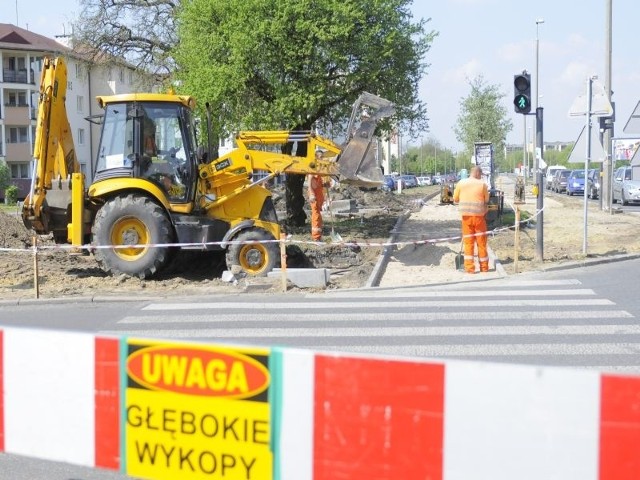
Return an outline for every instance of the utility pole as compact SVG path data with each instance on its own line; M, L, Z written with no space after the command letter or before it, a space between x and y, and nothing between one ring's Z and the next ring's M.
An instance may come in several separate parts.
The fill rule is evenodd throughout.
M611 129L606 128L603 134L603 146L605 154L602 167L603 171L601 189L602 209L611 211L612 205L610 204L611 196L611 187L613 171L613 166L611 138L614 135L612 122ZM612 68L611 64L612 60L612 0L606 0L605 29L606 34L605 43L605 94L609 102L611 101ZM613 115L616 115L614 110Z
M544 242L543 227L544 190L543 177L538 158L538 152L540 152L540 159L542 159L544 150L543 143L543 110L539 105L539 36L538 32L540 24L544 23L544 19L536 19L536 82L535 94L536 116L536 148L534 156L537 190L538 188L536 208L538 217L536 223L536 260L543 261L543 246Z
M522 164L524 168L523 180L525 185L527 184L528 169L527 148L527 116L523 114L523 130L524 134L523 141L523 159Z

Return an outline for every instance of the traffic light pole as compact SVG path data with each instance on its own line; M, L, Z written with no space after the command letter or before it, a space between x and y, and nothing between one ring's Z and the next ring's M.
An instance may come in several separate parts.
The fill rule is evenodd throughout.
M543 107L537 107L537 97L536 100L536 150L534 159L536 179L535 186L537 188L536 223L536 261L543 261L543 218L544 186L542 170L539 165L538 156L538 151L542 159L543 147ZM520 74L514 75L513 85L514 87L514 98L513 102L516 113L522 114L525 120L525 141L524 150L526 150L526 115L535 115L531 113L531 75L525 70ZM536 24L541 23L541 21L537 21ZM536 97L537 95L537 86L536 88Z
M544 182L544 177L542 173L542 169L539 168L539 161L536 161L537 168L536 172L536 176L538 191L536 209L538 214L536 225L536 260L541 262L543 259L543 247L544 243L543 224L544 193L545 189ZM542 158L543 146L543 108L539 106L536 110L536 159L538 150Z

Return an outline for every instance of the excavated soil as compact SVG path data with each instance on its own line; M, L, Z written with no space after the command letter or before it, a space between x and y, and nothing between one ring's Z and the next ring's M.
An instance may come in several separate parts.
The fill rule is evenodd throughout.
M133 296L143 293L149 296L156 296L242 292L251 286L268 291L282 290L280 283L271 279L240 279L236 282L227 282L220 279L226 268L223 253L180 252L168 269L152 279L142 280L125 276L111 276L100 269L92 255L73 253L65 246L56 246L49 236L37 236L38 296L47 298L67 296ZM381 247L342 246L331 242L331 224L328 211L325 216L325 243L318 245L311 242L309 226L298 228L287 227L291 241L287 246L287 267L307 267L330 268L332 272L329 288L363 287L380 255ZM345 242L385 242L398 217L413 200L420 197L424 192L399 196L379 191L364 192L352 187L331 194L333 199L357 199L358 213L334 215L335 227ZM24 227L17 211L9 213L0 212L0 270L5 274L0 277L0 299L32 298L37 294L34 286L35 266L33 244L34 235ZM275 192L276 208L284 210L281 192Z
M322 267L332 269L328 289L355 288L365 286L382 251L381 244L388 241L392 230L401 216L405 216L403 242L459 235L459 222L453 205L439 206L439 186L404 190L402 194L348 188L331 194L333 200L353 198L358 208L354 213L334 213L334 230L348 245L331 242L331 216L325 212L325 243L318 245L311 242L308 225L303 228L286 228L291 237L287 247L287 267ZM226 282L221 279L225 267L223 254L189 252L179 253L171 266L156 278L144 280L122 276L111 276L103 272L90 254L76 254L55 245L50 238L39 236L37 260L39 296L43 298L70 296L159 296L245 292L253 287L261 291L281 291L280 283L271 279L240 279L236 282ZM489 239L489 244L507 274L543 269L554 264L593 257L640 252L640 215L631 213L613 215L599 210L596 203L590 202L588 210L588 255L583 254L583 204L580 198L546 194L544 215L544 262L536 261L536 237L535 218L522 222L517 249L509 202L505 202L505 226ZM32 244L34 235L23 226L18 213L0 213L0 299L33 298L36 292L34 284L36 262ZM449 281L459 240L407 247L401 244L395 251L395 257L418 272L428 269L428 275L420 283L437 283ZM385 271L383 286L410 284L408 271L401 269ZM525 204L518 205L524 218L535 216L535 198L529 197ZM285 209L281 201L276 201L277 210Z

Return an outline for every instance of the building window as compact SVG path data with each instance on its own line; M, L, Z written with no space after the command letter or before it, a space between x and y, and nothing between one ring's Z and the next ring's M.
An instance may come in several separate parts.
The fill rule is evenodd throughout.
M68 81L67 88L70 92L71 91L73 90L73 83L72 81Z
M5 105L13 107L23 107L28 106L27 101L27 96L25 91L9 91L6 96Z
M77 79L81 79L82 77L82 68L80 64L76 62L75 67L75 78Z
M123 68L122 67L119 71L119 77L120 83L124 84L125 82L125 73Z
M84 145L85 141L85 131L83 128L79 128L77 131L77 140L79 145Z
M77 96L77 112L79 113L83 113L84 109L83 108L83 96L79 96L81 95Z
M28 143L28 139L27 132L28 132L27 127L9 127L8 131L9 131L8 137L6 142L12 144L21 143Z
M30 178L30 172L29 163L10 163L11 175L11 179L25 179Z
M131 70L129 70L129 76L128 74L129 80L129 85L132 85L133 83L133 71Z

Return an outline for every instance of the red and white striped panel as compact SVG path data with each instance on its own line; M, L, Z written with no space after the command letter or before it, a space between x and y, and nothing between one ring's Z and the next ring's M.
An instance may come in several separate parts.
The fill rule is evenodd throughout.
M9 453L88 466L118 469L120 465L119 402L119 379L118 340L98 337L91 334L11 328L0 331L0 378L3 394L0 400L0 450Z
M498 479L627 480L640 479L640 377L605 375L592 371L455 361L440 363L395 359L316 354L312 362L310 352L283 350L283 396L280 444L277 449L280 460L280 480L381 479L422 479L439 480Z
M634 480L640 479L640 377L605 375L592 371L456 361L440 362L333 354L289 349L276 349L281 356L281 367L276 373L281 390L276 397L278 444L274 446L278 464L274 480L384 479L423 480L491 479ZM124 375L119 359L119 340L90 334L10 328L0 332L0 451L84 465L120 469L121 381Z

